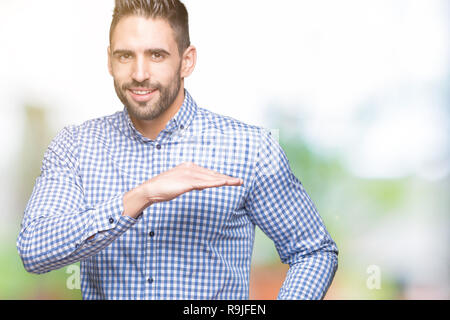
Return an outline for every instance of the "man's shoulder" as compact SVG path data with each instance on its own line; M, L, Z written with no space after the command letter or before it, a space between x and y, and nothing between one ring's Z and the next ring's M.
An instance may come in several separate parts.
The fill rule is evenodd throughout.
M115 112L115 113L98 117L92 118L84 121L78 124L71 124L64 128L65 129L74 132L78 135L89 134L93 134L103 132L110 130L114 126L118 126L120 118L122 112L120 111Z
M118 122L120 118L123 111L117 111L115 113L98 117L89 119L85 121L79 125L80 129L90 129L101 128L105 128L105 125L110 125Z
M199 107L197 116L198 115L197 119L201 124L202 131L215 130L240 135L260 135L262 131L266 130L264 127L247 123L243 121L230 116L225 115L214 112L208 109Z

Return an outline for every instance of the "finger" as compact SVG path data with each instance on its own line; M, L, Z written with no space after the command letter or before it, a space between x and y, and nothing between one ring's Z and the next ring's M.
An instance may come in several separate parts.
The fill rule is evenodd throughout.
M225 180L233 179L233 181L238 181L240 179L227 175L221 173L204 167L198 167L200 170L201 171L210 176L216 178L227 179ZM238 179L238 180L234 180L234 179Z
M205 173L197 175L199 176L196 177L201 180L208 181L223 181L228 185L239 185L243 184L243 180L239 178L232 177L220 174L216 175L212 175Z
M227 181L227 185L234 186L239 186L243 184L243 180L239 178L234 178L226 180Z
M238 178L230 178L226 179L222 179L206 180L201 180L196 182L195 187L197 189L201 189L217 187L226 186L239 186L243 184L243 180Z
M227 181L225 180L216 180L212 181L205 181L199 182L194 185L194 190L202 190L204 189L218 187L225 186L227 185Z

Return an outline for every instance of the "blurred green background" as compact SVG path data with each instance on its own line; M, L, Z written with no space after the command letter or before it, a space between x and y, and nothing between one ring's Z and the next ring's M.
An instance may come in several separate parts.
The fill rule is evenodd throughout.
M191 11L191 33L200 53L196 74L187 81L187 87L202 107L277 131L293 171L309 193L339 249L339 269L325 299L449 299L449 294L450 126L449 5L447 1L295 1L280 1L280 8L272 8L269 1L226 2L186 0L186 4ZM81 299L76 265L42 275L30 275L24 270L15 246L24 209L40 170L43 155L51 139L65 126L121 110L106 70L106 41L113 1L98 2L45 0L40 2L3 0L0 4L0 35L5 49L0 54L0 127L2 131L0 144L5 156L0 160L3 210L0 234L0 299ZM271 241L257 228L251 275L250 299L275 299L288 267L282 264ZM231 82L236 88L234 94L223 96L222 92ZM231 48L243 49L236 54L223 50L224 43ZM232 7L240 3L242 13L231 13ZM219 17L209 14L212 8L224 13ZM235 14L232 27L226 23L230 14ZM259 11L257 16L250 15L256 5ZM276 20L266 26L268 17ZM280 10L286 6L292 6L292 10ZM247 24L250 16L254 24Z

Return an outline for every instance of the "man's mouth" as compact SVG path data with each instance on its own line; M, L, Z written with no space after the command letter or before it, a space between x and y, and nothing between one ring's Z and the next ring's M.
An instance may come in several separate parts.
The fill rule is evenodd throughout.
M154 91L156 90L144 90L140 89L142 90L136 89L129 89L131 92L137 95L144 95L152 93Z
M128 91L130 92L133 99L138 102L145 102L150 100L154 95L157 90L157 89L134 88L133 88L129 88Z

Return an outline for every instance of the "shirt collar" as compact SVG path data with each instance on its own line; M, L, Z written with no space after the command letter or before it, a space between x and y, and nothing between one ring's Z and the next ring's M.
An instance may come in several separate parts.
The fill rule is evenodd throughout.
M185 98L183 104L175 115L167 124L164 130L162 131L170 134L177 130L183 130L188 128L192 122L196 114L198 108L196 103L192 97L185 88ZM125 106L121 115L122 121L121 125L130 136L146 142L150 142L151 140L143 136L135 127L130 118L128 111Z

